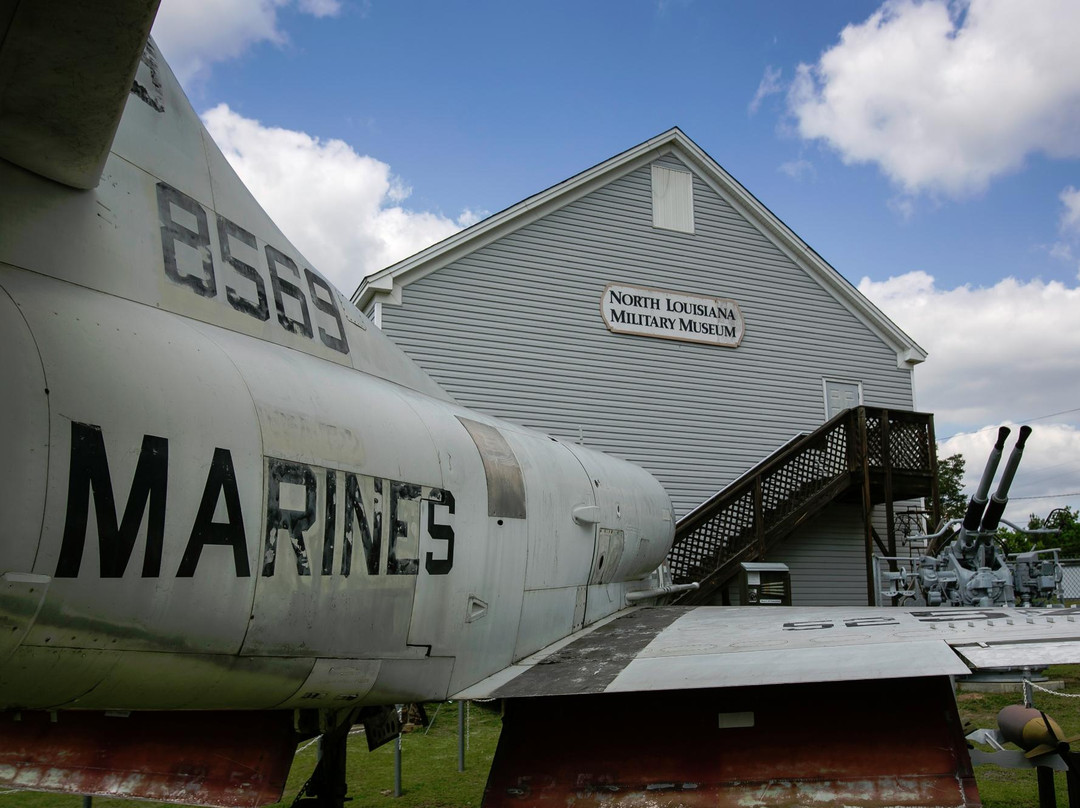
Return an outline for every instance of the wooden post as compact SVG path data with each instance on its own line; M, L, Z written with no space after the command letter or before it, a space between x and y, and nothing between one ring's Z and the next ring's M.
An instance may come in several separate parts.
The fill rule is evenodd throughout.
M754 513L754 529L755 541L758 547L758 560L764 560L765 554L764 521L763 494L761 476L759 473L754 479L753 495Z
M939 527L943 517L942 510L938 477L936 446L936 437L933 414L928 414L927 433L929 467L931 478L931 505L930 509L931 523L927 532L935 532Z
M872 501L870 485L869 452L865 407L858 407L858 423L857 430L861 469L861 479L865 542L865 556L867 583L868 605L875 606L876 596L874 581L872 506Z
M892 480L891 428L889 411L884 409L881 412L881 452L883 467L885 507L886 506L888 556L897 556L895 521ZM890 562L890 570L897 571L896 562Z

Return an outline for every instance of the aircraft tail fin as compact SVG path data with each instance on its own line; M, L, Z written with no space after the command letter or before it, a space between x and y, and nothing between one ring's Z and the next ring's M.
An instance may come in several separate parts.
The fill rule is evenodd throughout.
M0 158L66 185L86 189L97 186L128 96L139 61L160 0L116 0L105 5L74 0L44 3L27 0L0 0Z

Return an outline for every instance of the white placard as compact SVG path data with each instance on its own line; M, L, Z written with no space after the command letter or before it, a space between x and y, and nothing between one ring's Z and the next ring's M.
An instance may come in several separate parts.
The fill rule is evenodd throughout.
M736 303L728 299L666 291L642 287L610 284L604 290L600 309L605 323L611 332L631 334L737 348L744 335L744 321Z

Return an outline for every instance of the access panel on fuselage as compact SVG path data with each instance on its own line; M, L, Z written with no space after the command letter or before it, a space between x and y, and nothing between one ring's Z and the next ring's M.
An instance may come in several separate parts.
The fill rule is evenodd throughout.
M414 402L441 448L446 489L453 494L453 504L429 505L431 527L421 531L422 566L408 642L429 647L432 656L453 656L455 660L450 693L458 690L510 664L520 624L525 583L528 536L534 525L546 525L543 514L529 512L526 496L530 480L522 461L516 427L458 408L454 411L437 401ZM445 549L436 547L438 536L453 537L452 567L447 569ZM548 441L537 434L532 440Z
M251 622L241 653L372 658L409 656L407 633L419 566L418 544L425 503L444 498L439 457L424 424L404 399L416 394L385 381L294 351L285 350L228 332L219 337L242 371L257 410L263 445L263 505L259 521L257 583Z

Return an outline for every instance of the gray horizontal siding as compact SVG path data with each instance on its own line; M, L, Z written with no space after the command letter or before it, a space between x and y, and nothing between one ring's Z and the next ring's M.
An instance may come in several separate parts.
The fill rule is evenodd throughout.
M834 505L800 528L770 553L767 560L786 563L790 569L792 586L792 606L868 605L865 546L862 530L862 516L859 506Z
M895 352L698 177L694 177L695 235L652 228L650 172L647 165L405 287L402 306L382 306L383 329L463 404L572 440L582 435L586 444L639 463L656 475L670 492L678 514L686 512L799 431L815 428L824 420L822 376L861 380L867 405L911 408L910 371L897 369ZM610 333L599 315L601 294L609 282L728 297L738 302L746 323L746 335L740 348L731 349Z

